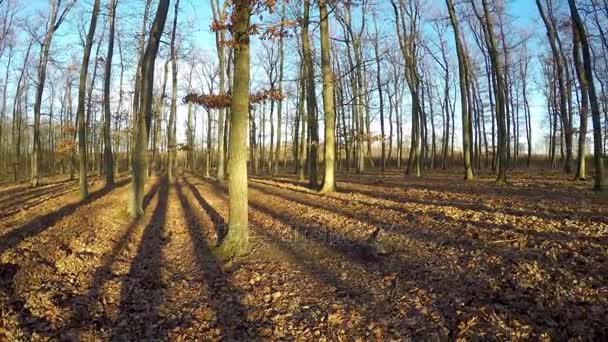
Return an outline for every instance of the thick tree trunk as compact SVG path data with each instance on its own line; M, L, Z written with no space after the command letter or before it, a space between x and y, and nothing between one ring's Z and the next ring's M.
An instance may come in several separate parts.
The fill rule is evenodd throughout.
M331 67L330 54L329 25L329 21L326 0L319 0L320 25L321 45L321 63L323 83L323 89L322 93L323 97L324 119L324 138L325 142L324 157L324 175L323 184L320 191L322 193L327 193L334 192L336 188L335 175L335 116L333 75Z
M250 66L249 43L249 24L252 4L250 0L236 1L233 18L234 22L233 34L235 39L234 78L233 94L230 115L231 119L230 140L229 178L228 182L229 194L229 225L227 235L218 247L217 251L220 256L227 257L241 255L248 252L249 246L247 172L247 149L245 144L238 142L247 136L248 125L247 120L249 105Z

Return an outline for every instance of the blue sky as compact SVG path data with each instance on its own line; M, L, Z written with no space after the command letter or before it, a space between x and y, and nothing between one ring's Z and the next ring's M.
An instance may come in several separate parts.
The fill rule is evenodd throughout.
M211 57L215 49L214 39L209 27L212 16L208 0L181 0L180 27L186 27L188 23L192 23L191 39L196 46L208 52ZM55 38L53 45L59 60L66 60L72 56L79 61L81 51L78 27L83 27L83 22L88 26L89 11L92 6L92 0L79 0L68 20L60 29ZM508 3L507 9L509 13L515 20L514 26L532 31L535 35L530 44L534 52L541 50L539 42L544 38L544 28L540 22L534 0L513 0ZM144 0L119 0L119 26L119 30L127 28L128 33L123 38L126 51L134 48L134 40L133 33L139 30ZM544 97L534 87L530 81L532 89L530 98L533 122L533 132L535 147L541 143L541 135L543 131L546 110ZM48 5L48 0L31 0L24 3L26 16L30 20L35 20L36 13L45 11ZM393 14L389 4L380 14L380 19L384 19L383 30L388 33L395 32L391 22ZM257 78L265 78L256 62L259 44L254 38L252 57L252 71ZM185 118L185 108L180 108L178 119L178 125L182 134ZM443 10L445 6L444 0L433 0L429 7ZM335 36L340 33L334 22L331 31ZM171 13L167 21L167 31L169 30L173 8L172 0ZM406 104L406 121L409 122L409 108ZM532 68L538 69L537 60L533 60ZM105 19L100 17L98 33ZM379 123L371 128L379 132ZM286 55L294 55L293 51L287 50ZM102 0L102 6L106 5L106 0ZM70 55L62 54L69 51ZM157 8L154 3L153 11ZM106 51L103 46L101 52ZM314 35L319 35L317 30ZM536 72L531 73L536 77ZM162 65L162 60L158 64Z

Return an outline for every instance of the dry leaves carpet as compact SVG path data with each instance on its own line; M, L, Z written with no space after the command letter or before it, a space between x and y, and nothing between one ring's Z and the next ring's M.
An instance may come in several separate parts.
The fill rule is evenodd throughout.
M78 202L76 184L62 179L49 179L36 190L20 184L0 188L0 340L196 340L305 340L352 341L426 339L564 340L570 338L605 340L608 336L608 196L589 191L590 184L569 182L563 175L549 172L515 173L510 187L494 187L490 174L465 184L455 172L438 172L421 179L406 178L396 172L340 175L337 194L317 195L289 174L274 178L252 177L249 192L252 253L233 261L218 261L210 250L227 227L227 189L209 180L182 173L172 185L163 178L151 178L146 188L145 217L133 222L125 212L129 191L128 178L120 178L116 187L106 190L101 179L93 178L91 198ZM377 243L389 252L383 256L369 255L368 236L376 227L382 227Z

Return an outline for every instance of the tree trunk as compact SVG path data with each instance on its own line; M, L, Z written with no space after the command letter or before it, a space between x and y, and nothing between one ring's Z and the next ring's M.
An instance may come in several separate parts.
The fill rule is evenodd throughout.
M233 32L235 40L234 75L233 95L230 113L231 120L230 141L229 178L228 182L229 194L229 225L227 235L218 247L217 251L220 256L227 257L241 255L248 252L249 247L247 171L247 146L239 141L247 135L247 118L249 107L250 66L249 43L249 24L252 4L250 0L236 1L233 17Z
M148 140L150 125L152 114L152 98L154 79L154 66L158 50L159 44L165 24L169 5L169 0L159 0L158 7L152 27L142 62L141 95L140 97L139 112L136 119L135 142L132 164L132 191L130 205L129 209L132 216L137 217L143 215L143 207L144 187L147 176L147 166L148 162L147 151Z
M312 57L312 51L310 46L309 29L310 20L309 16L310 6L310 0L304 0L304 15L301 32L302 36L303 57L305 66L306 92L306 98L309 136L310 142L308 158L309 162L309 187L316 188L318 184L317 168L319 139L318 138L318 126L316 108L316 99L314 73Z
M87 167L87 137L85 115L85 103L86 87L87 73L89 62L91 49L92 47L100 4L100 0L95 0L89 28L87 36L80 74L80 83L79 87L77 112L78 120L79 153L80 159L80 175L79 179L80 197L82 199L88 198Z
M325 142L324 157L324 175L323 184L320 193L327 193L334 192L336 188L335 179L335 116L333 75L331 67L330 54L329 25L329 21L326 0L320 0L318 5L320 16L321 54L321 63L323 83L323 89L322 93L323 97L324 117L324 138Z
M461 106L463 141L463 149L464 167L465 171L464 180L474 180L471 157L471 135L470 133L472 129L471 114L468 97L470 96L469 91L469 69L468 65L469 63L466 51L461 38L459 26L454 7L453 0L445 0L448 8L450 19L454 34L458 60L459 75L461 95Z
M505 86L502 65L498 50L492 22L492 17L486 0L482 0L484 14L482 19L475 8L475 3L471 2L479 19L485 27L484 32L486 39L494 73L496 80L496 90L495 90L498 133L498 175L496 183L500 185L507 185L507 176L506 172L507 164L507 131L505 125Z
M111 131L110 133L111 125L110 90L111 73L115 31L115 15L118 0L112 0L109 6L109 17L110 23L108 41L108 47L106 57L104 84L104 109L105 113L104 142L104 154L105 162L106 186L114 186L114 159L112 151Z
M281 137L281 132L283 105L283 101L279 101L277 109L277 139L274 162L273 168L271 172L272 176L278 174L279 163L280 159ZM282 35L279 38L279 69L278 90L281 95L283 91L284 65L284 39ZM281 23L285 20L286 5L283 2L281 13Z
M586 30L583 22L579 14L574 0L568 0L572 20L574 25L573 30L575 45L575 49L578 41L583 54L583 60L584 77L578 79L582 90L587 90L591 109L594 134L594 162L595 170L594 189L598 191L604 191L607 185L604 176L604 170L602 144L600 108L596 93L592 65L592 60ZM575 57L575 63L577 58L580 66L580 58ZM582 72L579 77L583 76Z
M167 131L168 137L168 153L167 172L169 183L174 183L174 178L177 146L176 145L176 138L175 134L177 109L177 77L178 73L177 66L177 58L175 42L176 37L177 21L179 5L180 0L176 0L174 10L173 25L172 29L170 46L172 71L172 93L170 113Z

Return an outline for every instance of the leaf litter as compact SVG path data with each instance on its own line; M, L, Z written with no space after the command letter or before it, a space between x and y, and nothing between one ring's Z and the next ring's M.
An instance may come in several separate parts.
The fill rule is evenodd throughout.
M228 261L217 260L210 250L226 227L228 214L227 187L190 174L181 175L173 185L161 178L151 178L147 186L145 217L133 222L125 212L129 191L126 178L117 188L104 190L102 180L93 178L93 199L79 204L74 184L53 178L38 190L19 185L0 189L0 339L19 340L194 340L294 340L349 341L421 339L530 339L553 340L575 339L602 340L608 336L608 197L588 191L589 183L572 183L559 174L546 171L537 174L514 172L511 187L494 187L491 175L481 175L474 183L463 183L455 172L436 172L421 179L405 178L397 172L339 175L337 193L320 196L290 175L251 178L249 192L252 253L245 257ZM369 238L379 228L378 239Z

